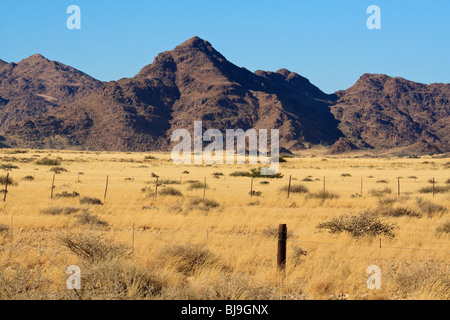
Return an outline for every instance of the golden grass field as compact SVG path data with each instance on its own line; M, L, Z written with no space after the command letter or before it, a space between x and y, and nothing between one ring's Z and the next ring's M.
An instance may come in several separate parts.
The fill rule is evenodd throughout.
M426 157L412 159L402 158L369 158L312 156L307 154L288 159L280 165L281 179L254 178L253 190L262 194L249 197L251 178L229 176L234 171L247 171L256 165L174 165L169 154L92 152L43 150L1 150L0 164L6 165L1 175L12 177L4 203L2 192L0 202L0 299L350 299L431 299L446 300L450 298L449 260L450 244L449 193L450 160ZM385 223L395 223L394 238L379 236L354 238L348 233L333 233L315 228L319 224L343 215L357 215L367 211L376 211L379 219ZM278 224L287 224L288 232L286 273L283 277L276 268ZM66 268L74 264L81 268L81 290L68 290ZM381 288L370 290L367 286L367 268L372 264L381 268ZM51 193L54 166L35 164L45 157L60 161L58 166L68 170L55 175L53 199ZM301 184L308 188L308 193L291 193L289 199L282 189L287 183L292 175L292 187ZM339 195L336 199L314 199L307 195L323 190L323 176L328 191ZM431 186L429 178L445 191L434 194L417 192L422 188ZM104 205L80 204L80 199L87 196L100 199ZM207 188L190 189L190 180L203 182L206 177ZM402 210L413 214L396 216L385 214L389 208ZM58 197L63 191L80 193L76 198ZM163 195L170 188L180 190L181 196ZM156 180L152 173L159 175L158 197L154 196ZM392 193L377 194L374 190L386 189ZM108 185L106 200L104 196L107 175ZM399 176L401 196L397 196ZM363 181L363 191L360 197L361 177ZM204 191L207 201L202 202ZM313 181L302 181L306 177Z

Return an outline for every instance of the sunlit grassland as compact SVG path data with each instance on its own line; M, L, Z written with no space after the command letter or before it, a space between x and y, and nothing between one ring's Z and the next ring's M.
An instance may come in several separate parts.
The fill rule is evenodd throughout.
M129 277L127 285L114 285L117 290L110 290L109 283L100 276L96 289L89 293L85 286L81 291L83 298L98 299L118 298L187 299L450 299L449 263L450 235L441 228L449 220L450 192L419 194L419 189L432 186L430 179L435 178L435 186L445 187L450 176L449 159L422 157L417 159L385 158L293 157L280 164L281 179L254 178L252 190L261 192L261 196L250 196L251 177L229 176L236 171L248 171L258 165L174 165L167 153L124 153L27 150L24 154L4 150L0 157L0 164L13 164L19 168L7 171L17 184L9 185L5 203L0 199L0 224L6 228L0 235L0 281L11 283L10 289L0 289L0 299L38 298L75 299L81 297L66 288L66 268L70 265L80 265L83 276L94 275L99 262L86 261L61 244L61 237L91 234L125 246L130 254L114 256L111 274L102 273L106 277L116 278L132 267L140 268L158 279L161 288L150 294L139 286L143 278ZM332 234L315 228L320 223L344 215L355 215L380 208L401 208L420 213L420 217L379 215L383 222L396 224L394 239L383 236L354 238L346 233ZM287 224L288 236L286 276L281 278L276 266L277 232L278 224ZM381 290L368 290L366 268L371 265L379 265L382 273ZM50 197L53 175L52 166L37 165L36 161L45 157L56 160L68 171L55 174L53 198ZM205 260L194 259L189 272L181 271L180 265L186 263L176 250L176 245L183 252L206 255ZM288 193L280 190L288 184L290 175L292 186L302 184L308 189L308 193ZM311 193L323 191L336 193L339 198L322 200L309 197ZM434 204L445 209L428 215L418 201ZM104 225L82 222L79 217L86 212L97 217ZM82 197L98 198L104 205L79 204ZM163 189L176 188L183 196L163 196ZM80 193L76 198L55 197L65 191ZM190 188L192 181L204 182L205 177L207 188ZM75 208L76 212L64 215L54 208ZM219 206L202 203L203 195ZM391 192L375 195L374 191L387 189ZM156 174L160 183L156 197ZM306 255L298 255L298 248L306 251ZM396 194L400 176L400 197ZM107 175L108 179L107 195L104 200ZM86 284L91 280L82 278L82 283ZM32 180L22 180L27 176L33 176ZM13 228L11 253L11 221Z

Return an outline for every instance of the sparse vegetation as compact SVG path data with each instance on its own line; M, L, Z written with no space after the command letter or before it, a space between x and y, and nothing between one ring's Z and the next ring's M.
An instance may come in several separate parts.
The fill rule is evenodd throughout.
M0 299L199 299L357 299L426 299L449 300L446 264L450 228L449 215L450 202L449 193L420 194L420 188L431 187L427 180L434 176L440 181L434 187L447 187L448 174L443 166L448 159L434 158L435 165L424 166L419 163L432 158L424 156L421 160L362 156L358 159L335 156L325 161L323 152L306 150L282 165L280 170L288 176L281 179L262 177L253 180L254 197L250 197L252 165L174 166L170 160L170 154L156 153L157 161L144 162L144 154L136 154L136 160L131 165L130 156L114 152L39 150L12 157L4 150L0 163L18 164L19 168L12 171L12 180L19 180L20 185L9 184L0 220ZM276 270L276 251L279 223L288 223L287 268L282 288L278 286L280 278ZM368 290L361 278L368 266L376 263L389 276L384 277L382 291ZM46 156L62 163L71 172L55 178L54 198L50 198L53 173L46 167L34 165L38 157ZM82 290L66 290L66 265L78 265L82 271ZM100 204L104 193L106 176L110 177L105 205L80 204L84 195ZM339 197L311 196L323 187L322 176L326 176L326 190ZM184 196L164 196L164 189L175 188ZM286 184L292 174L291 197L286 197ZM397 176L405 177L401 182L401 196L397 195ZM13 224L13 253L10 267L11 224ZM246 172L246 177L228 177L231 172ZM297 185L306 186L310 191L295 193ZM204 176L208 179L208 189L203 200ZM190 170L190 175L179 179L183 170ZM360 196L360 177L364 177L363 192ZM77 173L85 172L81 182L77 183ZM343 172L350 172L353 178L341 178ZM153 196L158 175L158 197ZM372 196L371 189L381 191L379 196ZM376 184L377 180L391 181L386 185ZM198 184L200 189L189 190L191 184ZM383 187L392 187L389 193ZM309 155L316 152L316 159Z
M316 199L326 200L337 199L341 197L337 194L329 191L318 191L320 192L315 192L307 194L307 198Z
M290 191L292 193L308 193L309 191L307 187L301 184L293 184L292 186L291 184ZM289 187L290 186L286 185L281 188L281 191L286 192L287 192Z
M69 215L80 211L82 209L75 207L51 207L47 208L41 209L41 214L48 215L54 215L52 216L61 215Z
M103 204L101 200L97 198L89 197L83 197L79 200L80 204L102 205Z
M90 213L86 211L84 211L84 212L76 216L77 222L78 223L82 225L85 225L93 227L100 227L105 228L103 227L107 227L110 225L105 221L101 220L98 216Z
M60 193L54 195L55 198L74 198L80 196L79 192L73 191L70 193L66 191L64 191Z
M173 196L180 197L182 196L182 192L175 188L171 187L164 187L166 188L162 188L161 191L158 191L158 194L162 196Z
M343 215L326 222L321 223L316 226L319 230L326 229L331 233L336 233L347 232L353 237L357 238L365 236L373 237L374 236L384 235L392 238L395 236L393 232L397 225L383 222L377 217L371 214L363 213L365 214L353 215Z
M59 174L63 172L67 172L68 170L62 167L58 166L56 167L54 167L50 168L50 171L55 172L53 173Z
M61 161L52 159L45 157L44 158L37 161L36 162L37 165L52 166L59 166L60 164L60 162Z

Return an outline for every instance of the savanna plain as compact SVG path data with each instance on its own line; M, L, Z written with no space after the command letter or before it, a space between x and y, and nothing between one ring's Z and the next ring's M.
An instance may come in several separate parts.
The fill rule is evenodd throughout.
M446 300L450 298L449 258L450 246L450 159L429 156L396 158L360 156L334 157L319 153L284 157L276 177L261 177L257 165L243 164L225 165L177 165L172 162L169 153L135 153L2 149L0 153L0 283L0 299L209 299L259 299L334 299L349 300L372 299L423 299ZM277 268L278 227L281 223L287 225L287 259L284 273ZM78 266L81 273L81 289L68 289L68 266ZM379 289L369 289L367 268L373 265L380 267L381 281Z

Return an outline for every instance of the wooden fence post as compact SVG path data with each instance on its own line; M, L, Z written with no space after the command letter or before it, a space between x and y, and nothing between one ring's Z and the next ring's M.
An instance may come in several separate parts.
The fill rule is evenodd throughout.
M361 177L360 193L361 197L363 194L363 177Z
M278 243L277 262L278 270L284 274L286 266L286 253L287 233L287 228L286 224L280 224L278 228Z
M324 175L323 180L323 193L325 193L326 189L326 179Z
M432 185L432 195L434 198L435 194L435 179L433 176Z
M133 223L132 236L132 255L134 254L134 250L135 236L135 223Z
M291 180L292 176L290 175L289 179L288 190L287 198L289 198L290 194L291 184Z
M204 185L203 196L203 200L205 200L206 192L206 176L204 179Z
M398 196L400 196L400 177L398 177Z
M55 186L54 188L54 184L56 172L53 177L51 189L51 200L53 198L53 194Z
M109 176L107 175L105 188L104 197L104 201L106 200L108 185L109 180Z
M254 177L252 175L251 180L251 184L250 197L254 196L253 195L253 181Z
M157 198L158 183L159 177L156 177L155 193L155 198Z
M9 179L9 173L7 173L6 178L5 184L4 197L3 201L5 202L6 200L6 196L8 191L7 190L8 183Z
M12 267L12 263L13 249L13 216L11 216L11 236L10 253L10 267Z

